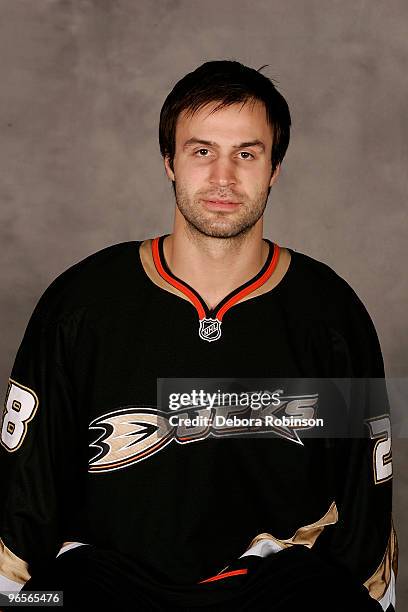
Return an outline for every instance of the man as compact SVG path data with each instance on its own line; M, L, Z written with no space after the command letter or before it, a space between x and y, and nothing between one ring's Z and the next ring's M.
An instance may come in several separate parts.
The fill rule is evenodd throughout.
M160 145L168 178L172 181L176 202L173 232L156 238L113 245L72 266L50 285L35 309L17 355L8 388L2 425L2 534L0 590L62 590L67 610L111 604L123 610L345 610L394 610L397 545L391 517L391 439L386 397L378 412L371 410L371 380L385 376L381 353L373 323L355 292L331 268L305 255L263 239L263 212L289 143L290 115L285 99L261 73L234 61L207 62L176 84L164 103L160 119ZM369 410L366 437L300 438L294 429L275 428L270 436L244 425L218 425L214 416L255 414L246 407L209 405L203 399L187 401L198 384L214 390L222 381L237 381L241 390L251 380L295 380L299 377L366 379L366 386L352 383L360 400L353 403L353 414ZM278 408L290 404L278 393ZM316 409L316 397L311 395L308 409Z

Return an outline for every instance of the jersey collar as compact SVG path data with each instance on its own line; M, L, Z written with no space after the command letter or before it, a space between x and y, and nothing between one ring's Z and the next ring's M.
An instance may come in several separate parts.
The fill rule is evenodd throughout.
M205 318L216 319L221 322L224 315L230 308L244 297L248 295L264 284L270 277L275 269L278 261L279 253L279 246L267 240L269 247L269 252L265 263L260 271L251 279L232 291L219 302L214 308L210 309L199 293L187 283L173 274L166 263L164 255L163 243L168 234L153 239L151 244L153 260L157 271L161 277L168 283L183 293L196 309L200 321Z
M224 315L229 309L235 305L263 294L269 292L280 283L285 276L291 264L292 257L290 249L282 248L267 239L263 239L269 244L269 250L267 260L258 273L248 281L232 291L221 300L214 309L210 309L199 293L187 283L174 275L169 268L165 259L163 246L164 240L169 234L165 234L152 239L146 239L139 244L139 255L143 269L150 280L160 288L177 296L191 303L198 314L199 330L199 337L203 340L210 342L217 340L221 337L221 326Z

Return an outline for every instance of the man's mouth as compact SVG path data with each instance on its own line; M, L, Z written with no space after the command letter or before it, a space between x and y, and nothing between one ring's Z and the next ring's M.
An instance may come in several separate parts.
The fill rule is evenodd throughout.
M222 200L211 199L207 200L203 200L207 207L211 209L217 209L230 210L236 208L239 204L240 203L235 201L229 200Z

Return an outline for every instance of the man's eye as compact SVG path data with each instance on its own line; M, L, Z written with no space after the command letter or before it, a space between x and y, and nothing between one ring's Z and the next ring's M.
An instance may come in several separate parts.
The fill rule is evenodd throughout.
M254 157L251 153L244 151L242 151L238 154L248 156L250 156L251 158L255 158ZM248 157L244 157L243 159L249 159Z
M194 152L194 155L200 157L207 157L209 153L209 150L205 148L202 148ZM245 151L241 151L238 155L243 155L242 159L247 159L254 158L254 155L250 153Z

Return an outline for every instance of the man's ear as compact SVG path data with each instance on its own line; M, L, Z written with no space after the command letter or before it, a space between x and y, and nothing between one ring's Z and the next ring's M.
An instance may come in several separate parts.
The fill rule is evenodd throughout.
M280 170L281 166L279 163L275 169L274 173L271 177L269 185L270 188L277 179L280 173Z
M175 180L175 176L173 171L170 166L170 161L168 156L165 156L164 160L165 170L167 175L170 180L174 182Z

